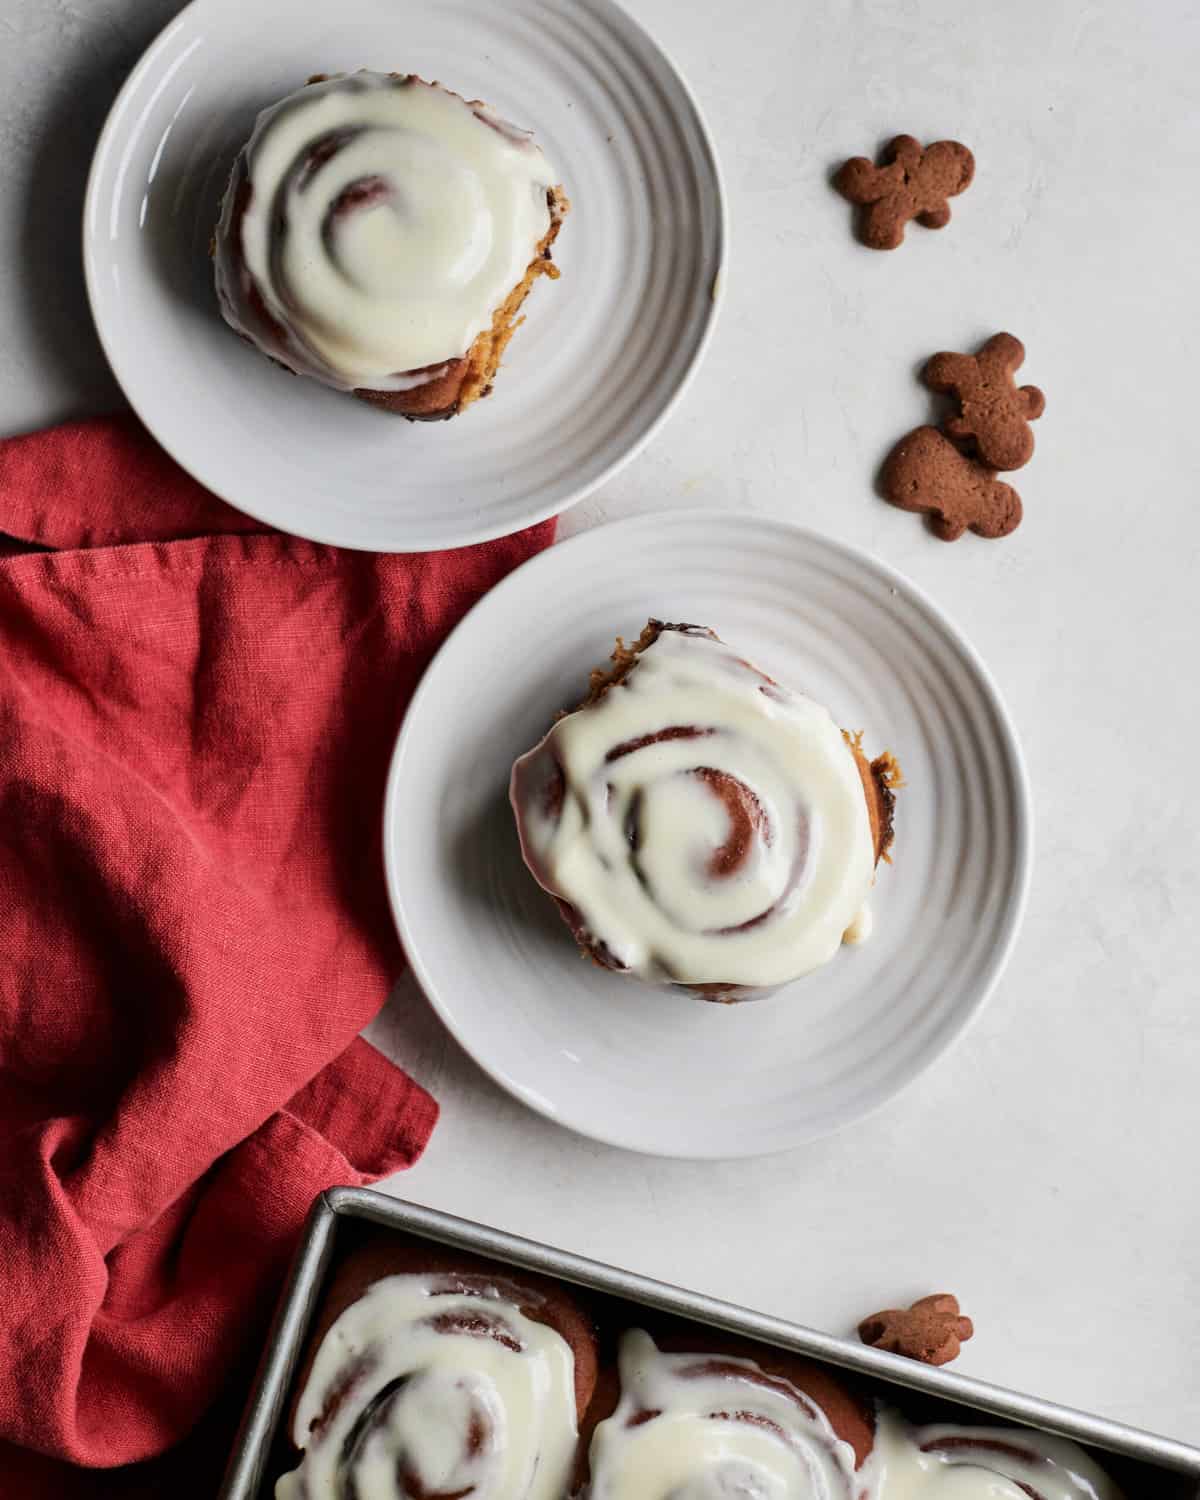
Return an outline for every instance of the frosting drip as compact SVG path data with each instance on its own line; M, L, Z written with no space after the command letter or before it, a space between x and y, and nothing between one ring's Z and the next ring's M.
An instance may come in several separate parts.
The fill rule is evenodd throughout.
M259 115L253 135L234 169L218 233L217 284L223 312L230 323L288 366L340 389L405 390L443 372L435 368L462 357L527 270L550 225L549 193L555 176L533 139L471 102L419 79L364 71L308 85ZM222 246L235 233L241 258Z
M514 766L510 792L526 861L541 886L571 907L584 934L619 967L647 979L761 988L788 982L831 959L854 924L874 879L875 854L864 790L854 758L833 718L818 703L779 687L706 630L665 628L624 679L598 701L560 720L540 744Z
M295 1416L293 1439L306 1452L299 1468L276 1483L276 1500L467 1500L561 1500L567 1490L577 1442L572 1351L557 1331L524 1315L497 1292L484 1297L453 1289L437 1276L396 1275L379 1281L340 1315L322 1341Z
M786 1381L766 1374L750 1360L662 1353L646 1333L632 1329L622 1337L620 1348L621 1401L613 1415L596 1427L590 1452L591 1476L590 1500L857 1500L853 1449L836 1437L822 1410Z

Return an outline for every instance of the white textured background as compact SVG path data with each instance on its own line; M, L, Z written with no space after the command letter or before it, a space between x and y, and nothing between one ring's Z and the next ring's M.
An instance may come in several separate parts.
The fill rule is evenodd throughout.
M683 67L715 131L729 188L733 240L721 329L686 404L647 454L564 522L565 532L644 508L709 502L794 518L866 547L908 573L960 621L992 666L1026 744L1037 805L1037 863L1029 917L1012 965L984 1018L949 1058L884 1113L830 1141L760 1164L682 1164L629 1156L570 1137L503 1096L457 1051L417 994L404 987L373 1034L440 1097L444 1117L424 1162L394 1186L403 1195L842 1333L875 1307L941 1288L957 1291L978 1326L960 1369L1200 1442L1200 834L1195 767L1200 734L1200 464L1196 453L1200 279L1200 10L1189 0L1094 4L1083 0L808 5L790 0L636 0L634 8ZM93 140L125 71L177 4L161 0L0 0L0 431L12 432L119 403L88 318L77 249L82 192ZM1014 538L943 545L872 496L872 474L890 444L930 411L913 371L934 348L964 348L1001 327L1019 334L1030 351L1024 375L1049 395L1033 464L1016 478L1028 515ZM897 131L962 138L977 154L978 178L941 234L914 229L895 255L866 252L849 237L848 210L825 185L831 167Z

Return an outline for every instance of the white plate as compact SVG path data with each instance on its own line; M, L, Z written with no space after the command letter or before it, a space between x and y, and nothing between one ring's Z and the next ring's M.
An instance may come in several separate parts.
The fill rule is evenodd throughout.
M477 605L442 648L413 699L394 756L385 815L385 846L391 902L415 973L443 1020L474 1059L515 1096L564 1125L612 1144L657 1154L703 1158L756 1155L792 1147L846 1124L882 1104L933 1062L983 1006L1007 959L1023 911L1031 861L1031 818L1025 770L1012 728L985 667L955 627L907 580L854 548L781 523L705 510L645 516L579 535L527 563ZM557 710L578 700L590 667L605 662L616 634L635 636L650 615L710 625L772 675L824 702L843 726L865 729L868 750L893 749L909 783L899 799L894 867L882 869L871 902L876 921L872 939L771 998L726 1008L666 993L601 970L580 957L556 910L523 867L506 793L511 761L540 738Z
M439 549L505 534L563 510L608 478L649 440L682 392L709 338L724 237L724 207L714 150L692 97L661 49L611 0L407 0L195 0L162 33L132 72L104 128L91 171L84 221L84 257L93 312L109 360L132 405L163 446L200 481L251 516L311 539L379 551ZM535 287L493 395L459 420L417 426L277 369L226 329L217 310L207 250L229 168L259 109L294 89L314 72L362 68L413 71L489 101L501 115L535 130L574 204L554 251L563 278Z

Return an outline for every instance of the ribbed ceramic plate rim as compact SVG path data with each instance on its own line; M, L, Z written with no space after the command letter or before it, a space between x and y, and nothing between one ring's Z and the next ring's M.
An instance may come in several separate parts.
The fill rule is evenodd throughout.
M612 479L652 441L683 398L710 344L720 304L714 285L728 253L727 205L714 141L695 95L666 50L638 19L613 0L530 0L530 11L592 18L621 38L629 55L670 80L679 114L668 114L696 186L696 209L702 202L713 226L710 241L695 252L696 281L681 312L680 331L686 356L672 374L672 354L660 356L665 380L648 385L648 400L631 406L622 423L595 445L603 465L580 478L576 466L565 462L533 490L544 491L535 504L503 496L483 504L474 520L444 508L436 521L366 520L357 535L340 529L334 509L323 523L299 519L279 496L263 496L234 476L210 439L170 418L159 383L139 371L139 359L117 327L117 307L103 288L99 226L102 205L114 203L135 138L149 109L145 96L163 84L160 53L182 28L220 30L222 17L243 8L234 0L192 0L161 31L130 72L102 127L89 173L82 225L85 278L93 317L109 365L135 413L177 463L218 496L257 521L319 543L372 551L433 551L488 541L559 515ZM271 0L273 14L290 9L302 20L305 9L291 0ZM406 423L397 418L397 471L402 472ZM507 451L502 426L493 458L502 469ZM583 368L587 351L579 345L571 369ZM155 339L155 328L142 325L139 344ZM569 252L570 216L559 247ZM472 419L470 411L446 426L453 428ZM446 60L445 77L454 78L453 58ZM486 507L509 509L489 520ZM669 248L657 253L656 265L669 258ZM350 401L325 391L328 401ZM500 378L510 383L515 373L509 369Z
M852 545L783 521L745 517L730 511L702 509L653 513L617 522L577 535L527 562L472 609L444 644L419 685L399 734L390 769L384 814L384 848L389 900L413 973L444 1024L479 1066L516 1098L567 1127L606 1144L657 1155L711 1159L768 1155L793 1148L870 1115L912 1084L961 1037L995 990L1016 941L1027 903L1032 867L1032 809L1026 766L1012 722L990 672L975 649L927 594L896 570ZM425 709L440 689L440 674L460 667L463 649L478 633L492 630L530 598L547 592L538 583L589 553L599 568L612 565L632 545L648 545L648 534L676 526L697 532L730 525L781 540L782 547L797 547L841 561L903 597L957 653L960 662L973 677L995 725L999 763L1012 791L1009 892L979 984L957 1004L954 1017L895 1087L828 1127L769 1142L745 1138L723 1150L666 1148L636 1129L598 1127L595 1121L572 1118L569 1104L544 1109L536 1079L515 1080L494 1063L460 1019L452 998L441 994L437 946L453 937L423 932L411 919L403 881L412 871L400 856L395 822L407 785L409 749L426 730ZM612 985L637 982L605 976ZM529 973L528 984L539 984L539 974ZM801 983L820 983L819 973Z

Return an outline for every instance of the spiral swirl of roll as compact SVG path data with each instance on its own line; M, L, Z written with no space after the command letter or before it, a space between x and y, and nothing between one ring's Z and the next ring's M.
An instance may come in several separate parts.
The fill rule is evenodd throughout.
M758 1500L858 1500L853 1449L837 1437L823 1412L797 1388L747 1359L661 1352L647 1333L632 1329L622 1337L620 1349L621 1400L614 1414L596 1427L590 1451L590 1500L727 1500L736 1495Z
M495 117L483 106L413 76L363 72L316 81L263 112L234 170L217 235L217 288L225 318L278 361L342 390L402 391L425 383L465 353L524 275L550 225L553 172L532 138Z
M1067 1439L1027 1429L971 1427L948 1424L910 1429L891 1413L888 1420L903 1429L909 1467L925 1476L923 1485L913 1491L926 1500L961 1496L984 1499L1011 1494L1017 1500L1122 1500L1121 1491L1082 1448ZM889 1489L885 1482L878 1491L879 1500L887 1500Z
M874 877L875 849L862 778L842 732L823 707L774 683L705 629L663 626L626 676L587 706L559 720L544 741L515 765L510 790L526 863L542 886L564 903L577 934L612 966L650 979L686 985L723 984L760 988L783 984L831 959L861 910Z
M557 1500L562 1500L569 1486L577 1442L574 1363L571 1348L557 1330L530 1317L496 1291L493 1295L466 1294L436 1276L398 1275L379 1280L341 1314L321 1342L294 1418L294 1441L305 1453L300 1467L277 1482L277 1500Z

